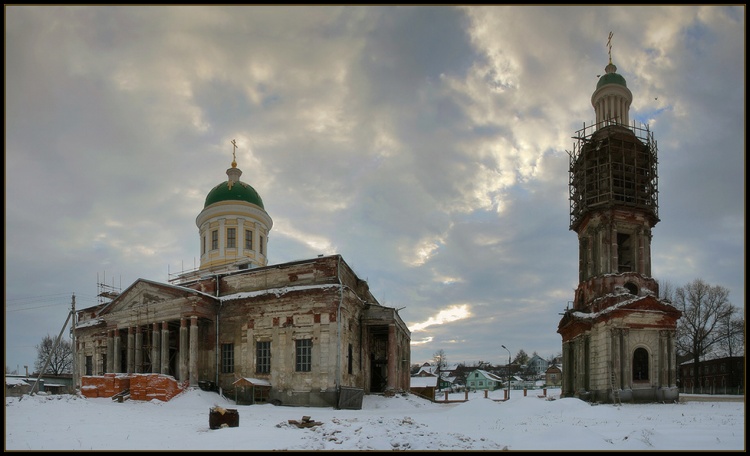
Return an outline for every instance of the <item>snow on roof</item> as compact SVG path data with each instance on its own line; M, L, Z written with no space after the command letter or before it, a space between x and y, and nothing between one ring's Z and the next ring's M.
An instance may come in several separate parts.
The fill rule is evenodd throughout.
M76 329L84 328L89 327L95 326L104 322L105 321L101 318L95 318L88 320L80 322L80 321L75 325Z
M249 377L244 377L237 380L233 383L235 385L239 383L248 383L255 386L271 386L270 382L268 380Z
M226 301L246 298L270 294L274 294L278 297L289 292L313 289L340 288L341 284L323 284L321 285L296 286L267 289L249 292L244 292L236 293L220 297L220 301Z
M425 387L437 387L437 381L438 377L432 376L421 377L410 377L410 387L414 388Z
M576 311L571 312L572 315L580 319L594 319L602 315L612 312L617 309L626 305L651 297L655 297L653 293L649 290L641 290L646 294L643 296L634 296L630 299L625 300L608 307L597 312L588 313L584 312ZM628 291L622 287L616 287L618 288L622 288L623 291L619 293L611 293L598 298L597 301L613 297L621 297L625 295L631 295ZM668 303L668 305L674 307L673 305Z
M497 375L485 370L481 369L477 369L475 370L479 372L486 378L497 381L502 381L504 380Z
M29 386L29 384L25 380L20 378L6 377L5 380L5 384L8 386Z

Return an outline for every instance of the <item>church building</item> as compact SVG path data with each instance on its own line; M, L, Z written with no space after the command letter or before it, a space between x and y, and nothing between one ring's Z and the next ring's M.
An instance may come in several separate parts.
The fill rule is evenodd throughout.
M325 406L359 408L363 394L408 391L410 378L410 332L395 309L380 305L366 284L338 254L268 266L269 233L274 225L257 191L239 178L242 174L234 157L225 180L209 191L196 221L199 236L200 268L177 274L165 284L141 278L110 300L76 312L75 341L78 383L85 376L156 374L173 376L182 387L210 385L234 399L237 389L249 385L266 390L259 399L281 405Z
M652 230L658 222L658 201L657 146L650 128L629 125L629 109L633 98L624 78L612 63L610 46L610 58L591 98L596 117L595 123L575 132L574 150L569 155L570 230L577 232L579 247L579 281L571 308L566 309L556 331L562 336L563 372L562 397L575 397L594 402L626 402L677 401L679 392L677 388L676 325L682 313L668 302L658 297L658 282L651 277L651 248Z

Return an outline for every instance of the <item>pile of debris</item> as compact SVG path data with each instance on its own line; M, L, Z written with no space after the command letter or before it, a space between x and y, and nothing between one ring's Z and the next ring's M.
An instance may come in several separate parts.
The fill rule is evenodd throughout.
M296 426L299 428L308 428L323 424L322 422L312 421L311 416L303 416L301 421L293 420L288 420L288 423Z
M229 427L239 427L239 414L237 409L225 409L217 405L216 405L210 409L209 420L209 425L210 429L217 429Z

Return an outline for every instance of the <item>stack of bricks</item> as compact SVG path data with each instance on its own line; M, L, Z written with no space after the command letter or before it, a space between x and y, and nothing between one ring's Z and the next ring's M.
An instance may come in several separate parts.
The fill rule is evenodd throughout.
M155 399L166 402L179 394L182 390L174 378L168 375L156 374L106 374L102 376L84 376L81 380L81 394L89 399L99 397L108 398L126 390L130 390L130 399L135 400L148 401Z
M81 394L88 398L101 397L111 397L120 392L130 387L130 377L116 374L106 374L102 376L83 376L81 379Z
M130 386L131 399L136 400L148 401L155 399L166 402L181 392L176 380L170 376L158 374L138 374L131 377Z

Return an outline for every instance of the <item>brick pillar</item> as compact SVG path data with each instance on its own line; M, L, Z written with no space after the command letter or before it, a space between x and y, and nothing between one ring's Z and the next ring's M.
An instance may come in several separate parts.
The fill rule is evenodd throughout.
M188 346L189 338L187 323L187 319L183 317L180 320L179 347L179 382L181 383L188 380L188 360L189 350Z
M169 334L168 323L163 320L162 325L161 355L161 373L166 375L170 375L169 368Z
M114 339L112 330L107 330L107 356L106 363L105 372L110 373L115 372L113 367L114 365Z
M126 359L127 373L131 375L134 371L134 332L133 327L128 327L128 329Z
M142 350L143 344L143 334L141 329L138 325L134 329L135 334L135 338L134 369L134 373L143 373L143 354Z
M121 373L122 360L121 337L120 339L119 329L113 329L113 367L112 373Z
M159 373L161 368L160 356L161 352L160 347L160 342L161 336L158 323L152 323L152 343L151 356L152 360L151 365L151 373Z
M197 379L198 373L198 316L192 316L191 318L189 338L189 382L190 386L196 386L198 381Z
M388 330L388 340L387 373L387 390L395 389L397 381L396 375L399 353L397 349L396 334L396 329L394 324L390 324Z

